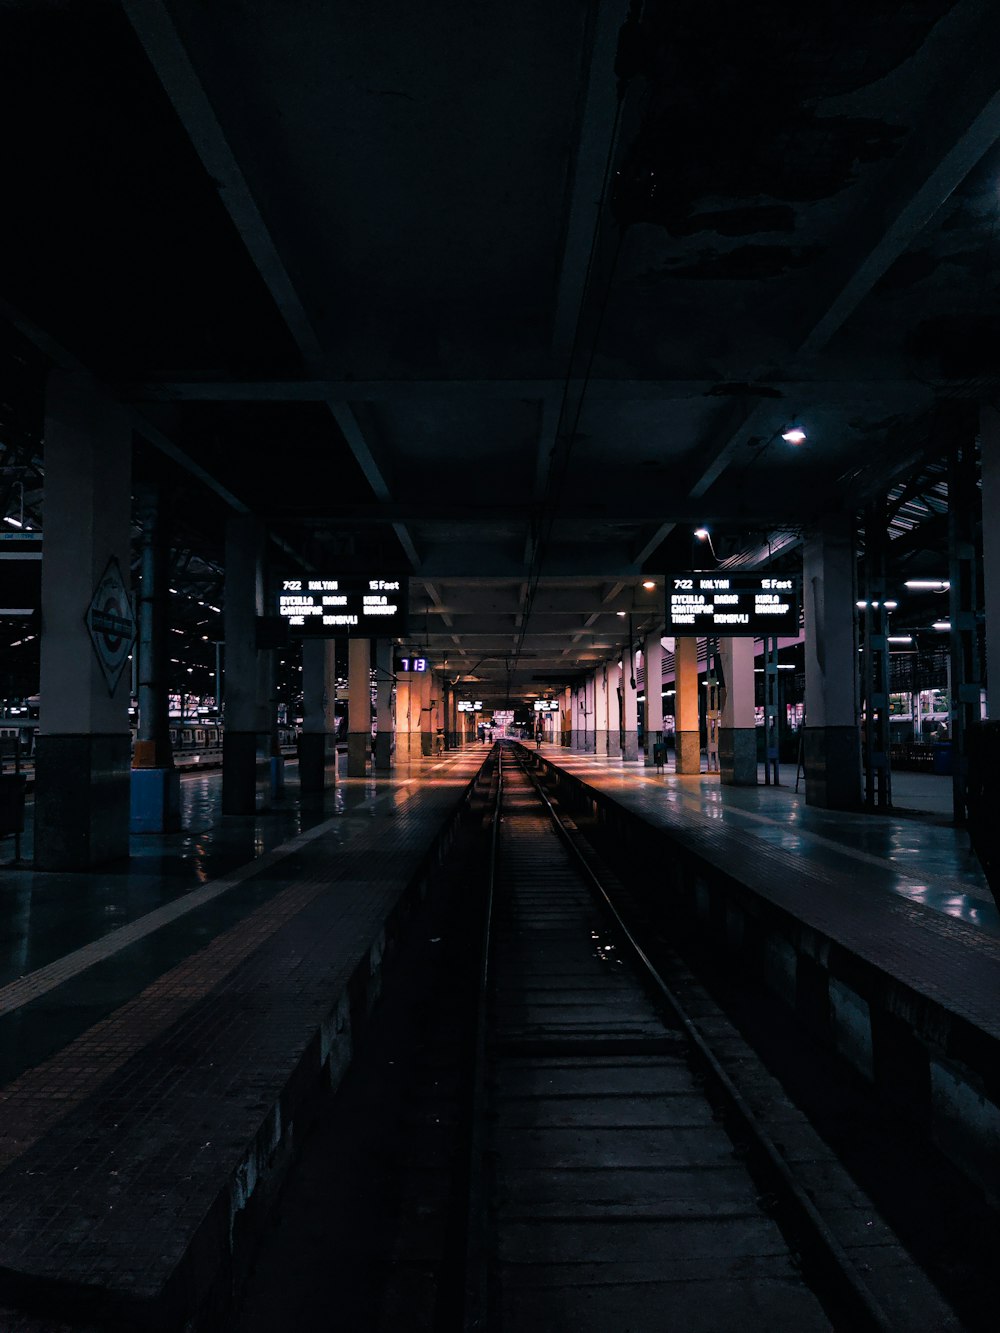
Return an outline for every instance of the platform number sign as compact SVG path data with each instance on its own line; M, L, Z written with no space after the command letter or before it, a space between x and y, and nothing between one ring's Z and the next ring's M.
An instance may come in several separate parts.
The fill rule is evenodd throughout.
M114 694L134 643L136 632L136 622L128 590L125 585L117 558L111 557L95 589L85 616L85 620L98 661L110 694Z

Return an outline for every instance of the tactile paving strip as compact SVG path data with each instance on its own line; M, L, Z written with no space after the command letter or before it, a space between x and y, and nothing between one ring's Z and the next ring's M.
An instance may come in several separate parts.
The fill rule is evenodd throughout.
M53 1057L6 1086L0 1099L0 1267L33 1282L84 1285L148 1301L157 1298L213 1212L239 1209L254 1188L253 1140L271 1116L278 1137L287 1132L282 1098L289 1080L312 1056L317 1078L321 1062L320 1035L358 966L375 964L384 922L421 865L484 755L470 751L426 774L411 798L388 817L352 821L347 847L321 835L296 848L294 879L246 918L198 949Z

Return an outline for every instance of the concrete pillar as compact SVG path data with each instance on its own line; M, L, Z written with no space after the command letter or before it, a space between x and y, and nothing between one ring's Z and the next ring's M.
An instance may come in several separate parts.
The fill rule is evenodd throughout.
M448 680L443 672L434 673L432 701L433 706L432 721L433 748L435 753L441 753L445 747L445 736L448 701L447 696L450 691Z
M379 771L389 771L392 764L393 736L393 694L394 684L392 671L393 661L393 645L391 640L382 638L375 641L376 691L376 732L374 754L374 768Z
M429 756L433 754L434 745L433 698L433 680L431 671L421 674L419 679L420 701L420 752L422 756Z
M857 686L858 664L856 629L856 575L853 526L848 515L831 517L804 541L805 708L804 759L807 804L835 809L856 809L861 803L861 766Z
M647 767L653 765L653 747L663 741L662 673L663 649L659 630L646 636L643 652L645 671L645 763Z
M231 514L226 522L224 622L225 642L223 773L222 809L224 814L252 814L267 803L270 785L268 695L260 693L264 685L256 640L258 615L263 614L263 528L251 515Z
M680 774L694 774L701 772L701 742L699 724L699 715L697 639L693 637L676 637L675 642L675 738L676 772Z
M258 664L259 698L265 702L265 720L268 764L269 768L269 795L271 799L281 796L284 790L284 757L281 751L278 726L278 710L280 701L277 693L278 669L278 649L265 649L258 651Z
M983 561L983 602L985 618L985 648L987 692L987 715L992 720L1000 719L1000 525L988 520L982 527ZM1000 411L986 404L981 410L980 419L982 510L984 516L1000 514Z
M366 638L351 638L349 642L348 707L348 738L347 771L349 777L366 777L368 770L368 760L371 750L371 642Z
M596 678L595 674L588 674L585 683L585 750L589 753L594 753L596 748Z
M720 782L729 785L757 785L757 745L755 719L754 642L752 638L730 638L720 639L720 652L725 689L721 717L719 749Z
M330 776L331 781L336 781L336 756L335 747L336 725L335 703L336 699L336 640L304 639L302 643L303 709L302 731L298 739L300 787L303 792L322 791L327 781L327 751L333 749L334 762Z
M637 720L638 711L637 704L637 680L635 674L636 667L633 650L629 647L624 654L621 671L621 684L623 707L624 730L622 736L622 758L628 761L635 761L639 759Z
M595 753L600 756L606 756L608 752L608 665L604 662L595 673Z
M608 711L607 734L607 751L610 758L620 758L622 753L621 736L621 700L620 695L622 680L622 669L616 660L607 664L607 707Z
M128 714L131 681L128 658L136 627L129 588L131 428L124 410L104 397L89 376L54 370L49 374L45 407L45 534L42 567L41 711L35 773L35 865L46 870L82 870L129 855L131 741Z
M167 580L168 547L166 527L161 512L159 495L156 486L141 486L136 493L138 516L142 529L140 569L139 638L137 649L138 728L133 750L131 786L131 831L155 833L177 831L180 827L180 774L174 766L169 731L168 657L169 611Z
M411 753L411 744L414 751L419 748L419 713L420 705L419 684L414 673L399 673L396 685L396 713L395 724L397 756L404 755L408 757Z

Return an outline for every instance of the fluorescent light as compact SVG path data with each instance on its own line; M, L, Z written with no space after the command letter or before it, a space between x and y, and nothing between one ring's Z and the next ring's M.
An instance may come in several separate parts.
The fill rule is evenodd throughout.
M896 636L887 636L887 643L908 644L913 642L912 635L898 635Z
M895 610L898 606L898 602L894 600L887 600L883 602L884 607L889 610Z
M795 445L800 445L807 439L806 434L801 427L795 426L782 433L781 439L789 443Z
M943 591L950 589L950 581L945 579L933 580L935 579L913 579L905 581L904 586L910 590L920 590Z
M693 535L700 540L708 540L710 535L709 530L703 526L699 528L695 529Z
M647 590L653 590L656 586L655 581L651 580L643 580L642 587Z
M950 621L941 620L933 622L932 628L939 631L950 631L952 627Z
M20 529L24 526L21 521L11 516L5 516L4 521L10 525Z

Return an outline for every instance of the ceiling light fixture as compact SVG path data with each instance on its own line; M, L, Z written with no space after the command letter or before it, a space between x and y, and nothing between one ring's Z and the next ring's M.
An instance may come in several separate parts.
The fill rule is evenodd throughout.
M700 527L695 529L693 534L699 541L707 541L714 559L718 560L711 537L710 531L705 527Z
M807 437L805 432L800 426L792 426L786 431L782 433L781 438L790 444L797 445L804 443Z
M946 591L950 589L950 580L944 579L911 579L905 581L904 586L909 590L924 590L940 592Z

